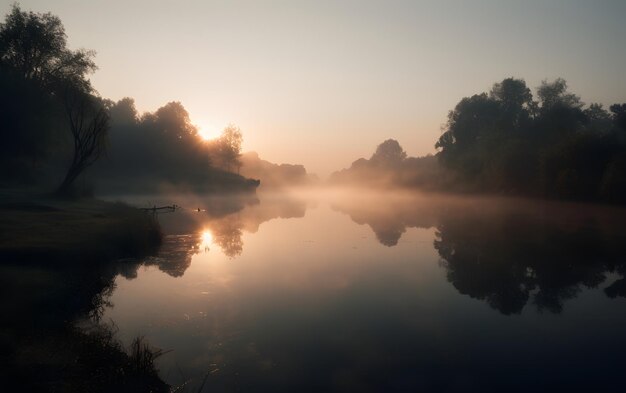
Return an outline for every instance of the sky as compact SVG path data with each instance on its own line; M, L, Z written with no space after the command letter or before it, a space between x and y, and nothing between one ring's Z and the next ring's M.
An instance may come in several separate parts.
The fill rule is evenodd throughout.
M358 157L370 157L378 144L389 138L397 139L409 155L417 156L435 152L434 146L450 111L461 98L489 90L493 83L512 76L525 79L529 87L536 88L543 79L566 78L571 89L587 103L598 102L607 105L626 101L626 53L624 49L626 4L625 0L425 1L243 1L21 0L22 9L56 14L64 23L70 48L95 49L98 69L90 79L101 96L115 100L133 96L139 111L153 111L170 101L180 101L205 135L216 136L228 123L239 126L244 136L243 151L256 150L262 158L273 162L304 164L308 171L323 176L350 165ZM5 16L13 2L1 0L0 13Z

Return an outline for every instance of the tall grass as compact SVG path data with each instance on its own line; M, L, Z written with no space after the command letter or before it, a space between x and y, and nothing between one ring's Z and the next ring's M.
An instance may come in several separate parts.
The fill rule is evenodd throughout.
M156 374L158 370L155 363L156 359L169 352L152 346L146 341L144 336L138 336L134 338L129 347L128 353L129 361L129 366L132 371L138 375L145 375Z

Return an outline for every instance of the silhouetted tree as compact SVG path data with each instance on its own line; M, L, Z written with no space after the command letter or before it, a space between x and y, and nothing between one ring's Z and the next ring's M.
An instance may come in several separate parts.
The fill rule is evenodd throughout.
M304 185L315 184L318 180L315 175L308 174L304 166L300 165L284 164L277 164L262 160L256 152L248 152L240 156L241 168L240 174L246 177L254 179L260 179L262 188L277 188Z
M418 187L424 189L435 189L442 183L443 173L442 168L438 163L436 157L429 155L422 157L408 157L405 151L396 140L390 139L380 144L370 159L361 158L353 162L349 168L332 173L329 179L330 184L349 184L353 186L382 187Z
M217 147L216 152L218 160L225 170L230 171L233 167L237 168L238 173L241 165L240 157L241 155L242 134L239 128L233 125L230 125L225 128L217 142Z
M622 157L626 158L626 135L619 134L621 106L612 106L612 117L598 104L592 104L584 109L579 97L568 91L566 81L560 78L550 82L544 80L537 90L538 102L533 101L532 94L522 79L508 78L493 86L489 94L485 93L462 99L450 113L445 130L436 144L439 161L450 173L454 181L442 183L442 187L459 190L534 195L569 199L619 201L626 201L626 194L622 179L624 175Z
M616 127L622 131L626 131L626 103L621 104L615 104L610 106L610 110L612 113L614 123Z
M19 136L6 138L9 143L4 160L15 166L23 165L19 157L41 160L51 150L61 151L63 138L53 137L54 132L62 128L69 129L73 143L73 156L72 163L59 190L64 192L68 190L75 178L99 156L103 147L103 136L106 131L106 111L91 108L97 100L87 76L96 69L93 50L68 50L65 31L59 18L48 13L24 12L16 3L0 27L0 83L7 89L0 92L2 102L12 101L12 115L0 123L0 130L3 136L18 132Z
M533 101L533 97L531 91L526 85L525 81L521 79L507 78L501 82L494 84L490 92L490 97L500 103L506 123L503 125L513 128L523 126L522 122L527 122L532 115L534 115L537 109L537 103Z
M168 136L172 142L184 143L182 142L184 141L198 137L198 128L192 124L189 114L182 104L176 101L177 102L171 102L160 108L155 112L153 121L158 124L159 130Z
M58 81L72 81L79 84L88 83L85 75L95 70L96 66L92 59L95 52L82 49L74 51L67 48L65 30L59 18L49 13L38 13L21 11L19 5L14 4L4 23L0 24L0 60L3 66L12 69L25 79L37 80L43 85L49 86Z
M372 163L381 165L382 166L392 167L400 165L407 156L406 152L405 152L397 141L392 139L388 139L382 143L378 146L375 152L370 159Z
M72 160L65 177L58 190L62 194L67 194L76 178L88 167L94 164L104 152L107 133L109 126L109 116L107 111L99 100L87 93L70 86L66 90L63 95L64 104L72 137L73 147Z
M124 191L140 191L152 190L169 185L178 187L182 186L200 191L248 191L259 185L226 170L237 166L237 161L233 162L233 157L238 157L241 146L241 134L236 127L232 127L232 132L227 132L225 137L207 141L200 136L187 111L180 102L171 102L154 111L139 115L131 98L125 98L115 103L105 103L110 116L111 126L106 160L101 160L94 168L95 186Z
M541 85L537 88L537 94L540 100L542 110L548 110L553 108L556 106L561 106L575 108L581 108L583 105L579 97L572 93L568 92L567 82L563 78L558 78L552 82L548 82L547 80L542 81Z
M129 97L125 97L116 103L111 103L109 106L109 113L111 120L115 122L114 126L134 126L138 124L139 118L135 105L134 99Z

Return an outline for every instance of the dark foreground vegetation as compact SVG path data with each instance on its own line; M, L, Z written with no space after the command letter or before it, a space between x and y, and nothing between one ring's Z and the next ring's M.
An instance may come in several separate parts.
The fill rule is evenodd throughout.
M101 322L100 318L108 297L114 288L114 279L119 274L131 277L144 257L155 253L161 241L160 227L153 217L130 206L89 199L69 200L4 192L0 197L0 284L3 294L1 304L4 316L0 329L1 363L6 376L2 386L19 391L97 392L112 391L169 391L169 387L160 380L153 360L162 352L142 342L127 350L115 338L115 327Z
M26 196L20 193L4 193L0 198L0 255L3 261L24 262L46 260L68 264L91 264L126 257L139 257L153 253L161 242L161 234L159 224L154 218L142 211L124 204L105 202L93 199L66 200L47 197L38 197Z
M523 79L508 78L493 85L489 92L463 98L450 113L443 133L435 145L439 152L435 156L408 157L397 141L389 140L382 143L370 159L358 159L350 168L335 173L331 176L330 183L375 186L397 186L455 192L489 193L599 202L626 203L626 104L614 104L607 110L600 104L584 105L578 96L568 91L566 82L561 78L551 82L543 81L536 91L537 101Z

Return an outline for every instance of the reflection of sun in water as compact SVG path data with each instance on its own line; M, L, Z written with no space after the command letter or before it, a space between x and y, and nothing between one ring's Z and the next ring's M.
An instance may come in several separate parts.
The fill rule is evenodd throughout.
M213 238L212 234L208 231L204 230L201 234L201 241L200 248L206 251L208 251L209 247L212 243L213 242Z

